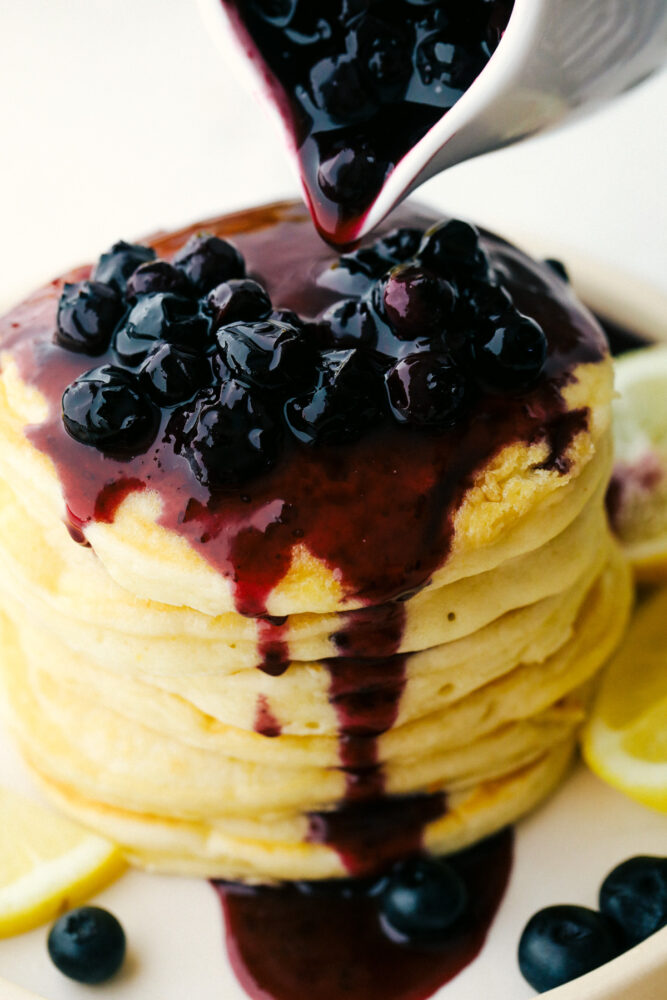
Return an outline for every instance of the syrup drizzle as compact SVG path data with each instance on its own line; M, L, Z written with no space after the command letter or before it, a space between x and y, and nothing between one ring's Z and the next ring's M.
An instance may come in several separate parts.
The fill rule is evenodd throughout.
M533 316L545 330L550 348L544 376L534 390L515 397L481 394L459 425L429 435L384 423L350 446L309 449L291 441L276 467L246 490L211 494L195 477L186 459L175 452L173 432L166 416L153 446L145 453L123 461L76 442L64 431L59 404L65 386L89 367L92 361L53 344L56 308L63 281L45 286L0 321L0 349L10 349L26 382L42 391L50 406L47 421L28 432L32 442L55 462L73 527L83 530L93 520L112 521L121 502L131 491L157 489L162 502L161 524L182 536L231 583L238 612L256 617L267 614L270 594L289 569L295 545L302 544L337 575L344 594L372 607L412 594L424 586L446 558L451 543L454 515L479 469L511 441L548 441L551 467L564 470L570 437L584 425L585 414L563 421L566 409L561 393L576 363L600 360L606 349L602 333L561 283L498 240L486 238L493 263L523 313ZM293 309L307 320L343 296L326 282L337 259L312 231L305 209L283 204L205 223L210 231L233 238L248 262L248 272L261 277L277 307ZM287 659L274 642L281 640L277 627L262 627L267 645L262 662L277 671ZM398 225L428 226L434 217L406 206L397 212L380 233ZM170 256L196 227L153 241L159 254ZM90 273L86 267L67 276L79 281ZM111 354L93 360L100 365L114 360Z
M396 944L383 931L378 920L375 884L359 882L288 884L277 887L250 887L218 882L212 885L221 899L226 929L227 949L233 969L247 994L256 1000L328 1000L424 1000L452 979L479 954L508 882L511 867L513 838L509 830L448 859L467 885L471 907L440 950L428 951Z

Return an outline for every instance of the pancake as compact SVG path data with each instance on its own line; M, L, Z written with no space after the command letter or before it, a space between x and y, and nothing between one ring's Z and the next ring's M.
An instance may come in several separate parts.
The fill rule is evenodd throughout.
M376 870L420 845L439 854L457 850L519 818L553 789L566 771L600 669L621 638L631 601L630 575L609 534L603 503L610 467L611 364L601 331L558 276L489 233L475 243L486 277L455 261L449 279L456 323L480 324L464 337L479 338L491 320L470 301L498 302L546 344L542 368L519 388L488 387L460 345L437 363L465 382L459 415L433 427L407 426L367 401L365 382L355 390L374 414L362 428L348 411L346 441L306 444L279 423L304 405L295 397L256 432L275 449L260 472L242 473L223 464L249 461L232 439L218 466L203 466L204 421L221 420L222 401L209 408L216 379L260 408L253 374L229 375L240 327L225 325L205 350L214 383L179 405L162 402L152 441L124 453L97 446L63 426L62 392L93 365L126 365L120 383L146 387L146 370L129 367L120 345L136 315L130 299L109 346L93 357L65 345L59 301L65 281L86 282L91 269L83 268L37 292L0 322L0 535L3 672L20 749L45 790L65 811L120 842L131 861L154 869L247 880L328 878ZM382 257L383 275L358 277L395 235L426 230L434 220L422 210L402 208L361 256L339 259L313 237L304 210L289 203L211 221L205 230L234 240L249 272L264 284L274 304L272 317L247 323L253 337L264 322L327 364L369 357L373 366L423 363L419 329L411 349L396 335L376 298L397 264ZM349 330L335 327L340 306L373 319L376 342L351 348ZM199 227L151 240L158 253L169 259ZM197 329L213 324L208 299L196 315ZM141 301L162 309L157 291Z

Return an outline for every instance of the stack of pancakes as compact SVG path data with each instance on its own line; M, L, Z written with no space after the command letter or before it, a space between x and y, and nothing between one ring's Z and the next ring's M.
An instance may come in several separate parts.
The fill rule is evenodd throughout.
M26 430L47 420L47 403L0 338L0 597L2 609L2 663L15 731L24 757L51 796L69 814L123 844L130 859L148 868L236 879L319 879L346 874L345 854L314 832L314 819L342 810L351 797L339 702L333 695L342 655L340 635L357 627L371 635L387 608L369 614L362 596L346 593L336 566L326 565L296 540L289 569L267 598L268 620L245 617L235 609L232 584L202 554L160 523L161 497L154 489L128 493L111 522L92 521L84 527L87 545L76 544L67 529L63 491L55 465ZM587 421L567 444L567 459L558 469L547 464L547 441L509 441L479 469L454 514L451 548L423 588L400 604L401 626L379 681L377 660L350 659L345 693L372 701L392 690L396 702L374 737L373 768L382 775L382 793L398 803L427 795L441 804L423 828L423 845L437 854L456 850L516 820L552 790L568 766L596 675L622 635L631 599L630 579L607 528L603 499L610 472L611 360L579 363L562 389L566 413L586 407ZM272 626L287 657L278 677L259 668Z

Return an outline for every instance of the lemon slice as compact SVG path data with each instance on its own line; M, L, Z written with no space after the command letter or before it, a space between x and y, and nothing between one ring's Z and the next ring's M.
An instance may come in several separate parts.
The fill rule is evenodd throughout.
M616 363L616 389L620 395L613 405L616 463L609 495L609 507L613 527L640 579L667 582L667 346L658 346L622 356Z
M585 759L593 771L610 784L643 803L667 813L667 588L658 591L638 609L622 644L613 658L604 677L592 714L583 734L583 750Z
M65 818L5 788L0 787L0 938L26 931L55 917L100 889L121 873L125 865L118 848L107 840L92 834Z

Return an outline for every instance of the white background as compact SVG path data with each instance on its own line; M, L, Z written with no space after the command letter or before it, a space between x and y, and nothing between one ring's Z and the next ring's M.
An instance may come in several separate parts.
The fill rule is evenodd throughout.
M291 195L298 190L273 129L227 72L201 24L194 0L1 0L0 13L0 301L8 301L73 264L93 258L109 244L246 205ZM667 138L665 132L667 75L660 76L592 118L552 135L456 169L426 185L421 196L438 206L509 232L533 233L555 252L567 245L667 290ZM510 891L483 957L443 993L446 1000L519 1000L533 993L519 978L513 956L518 930L535 907L564 899L594 905L596 888L607 869L630 853L658 851L665 840L664 820L603 788L593 777L582 772L546 808L521 826L520 849ZM123 879L101 898L123 918L132 946L132 958L122 979L103 993L120 1000L215 1000L240 996L224 963L215 899L205 883L147 877L137 873ZM61 978L47 960L42 931L0 943L0 974L41 992L51 1000L82 1000L92 993ZM18 763L5 751L0 756L0 779L23 784Z

